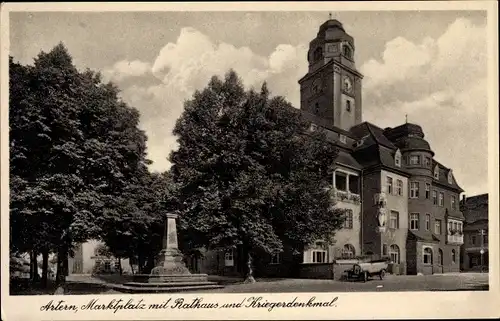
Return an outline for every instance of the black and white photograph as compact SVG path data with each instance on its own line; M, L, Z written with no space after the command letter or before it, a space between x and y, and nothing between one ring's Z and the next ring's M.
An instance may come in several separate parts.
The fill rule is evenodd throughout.
M233 9L201 3L167 9L144 6L139 10L99 9L97 2L91 10L35 7L26 9L2 8L2 30L2 75L2 262L2 293L12 300L36 300L36 319L45 311L69 310L80 318L94 318L89 310L109 309L113 297L113 309L141 309L142 298L157 298L157 305L204 308L205 318L231 318L236 309L221 311L220 307L272 307L312 308L324 318L332 317L333 307L348 304L362 308L363 298L401 297L424 298L462 295L460 301L442 303L449 306L485 303L485 313L493 313L498 292L498 142L497 73L497 17L490 12L498 5L487 1L432 10L422 4L407 10L380 5L377 10L360 1L351 11L346 3L322 2L320 8L303 4L295 8L231 4ZM28 312L2 304L2 313L14 318ZM105 318L129 319L132 312L120 311ZM223 306L233 297L241 306ZM45 318L64 318L63 314L46 314ZM483 295L474 301L466 295Z

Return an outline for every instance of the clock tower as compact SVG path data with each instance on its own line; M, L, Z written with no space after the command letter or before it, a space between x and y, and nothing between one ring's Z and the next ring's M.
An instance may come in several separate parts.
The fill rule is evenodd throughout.
M347 131L352 127L362 122L361 86L362 74L356 70L354 59L354 39L346 33L342 25L338 20L330 19L321 25L316 37L310 43L307 59L309 64L308 73L299 81L301 98L301 109L319 117L329 124Z

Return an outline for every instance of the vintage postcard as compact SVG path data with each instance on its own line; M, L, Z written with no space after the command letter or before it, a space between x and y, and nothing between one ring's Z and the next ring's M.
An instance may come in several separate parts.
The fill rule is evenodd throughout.
M1 123L2 320L102 320L456 318L499 317L498 116L498 4L493 1L423 2L304 2L139 4L85 3L3 4L1 12Z

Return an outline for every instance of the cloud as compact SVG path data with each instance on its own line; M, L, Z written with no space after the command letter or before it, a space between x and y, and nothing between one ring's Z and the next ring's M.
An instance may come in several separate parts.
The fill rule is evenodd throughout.
M124 80L129 78L142 76L146 75L151 72L151 64L139 60L129 61L123 60L115 63L111 68L105 68L102 73L104 81L120 82Z
M487 192L487 77L486 32L485 27L472 24L469 20L460 18L450 24L441 36L435 39L426 37L419 43L414 43L404 38L400 37L387 42L381 60L371 59L364 63L360 69L365 74L363 98L363 118L382 127L398 125L405 121L405 115L409 116L408 121L422 126L427 139L436 153L436 159L453 168L456 178L469 195Z
M374 53L373 58L362 63L360 69L365 75L363 82L363 118L382 127L399 125L404 122L406 114L409 121L420 124L423 128L427 139L436 153L436 158L447 166L452 167L456 178L469 195L487 191L487 105L486 32L484 26L473 25L468 19L457 19L437 38L427 37L417 42L400 37L387 41L383 53ZM117 63L113 67L115 79L123 80L129 77L147 74L156 82L135 82L124 87L122 94L124 100L141 111L141 126L148 133L148 155L155 162L150 169L162 171L170 167L168 160L169 153L177 147L176 138L171 134L176 121L183 111L183 101L190 99L194 89L203 89L213 75L223 76L231 67L238 73L247 87L260 87L263 81L267 81L272 94L285 96L294 106L299 107L301 93L297 82L307 71L307 45L280 44L267 56L257 54L247 47L237 47L229 43L217 42L196 29L184 27L175 42L167 43L158 53L153 62Z
M218 43L194 28L183 28L175 42L167 43L158 53L153 63L135 61L131 63L119 62L109 69L108 75L113 75L116 82L124 81L127 77L143 75L150 71L158 81L154 85L142 85L137 83L125 87L120 95L127 102L141 111L141 126L148 133L148 155L154 162L151 169L161 171L171 167L167 159L170 152L177 147L176 139L172 134L175 123L183 111L183 102L191 97L195 89L205 88L213 74L221 77L231 69L235 70L247 88L253 87L259 89L263 82L267 81L272 94L284 96L295 105L299 104L299 87L297 82L307 71L306 53L308 48L303 45L297 47L282 43L267 57L256 54L249 47L237 47L227 43Z

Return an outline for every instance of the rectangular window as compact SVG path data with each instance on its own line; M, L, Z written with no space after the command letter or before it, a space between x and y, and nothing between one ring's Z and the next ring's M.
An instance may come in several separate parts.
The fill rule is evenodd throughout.
M388 256L388 246L387 244L383 244L382 255L386 256L387 254Z
M482 236L483 240L483 245L487 245L488 243L488 238L487 234L485 234Z
M393 181L392 177L387 177L387 192L389 195L393 194Z
M326 263L326 251L322 250L315 250L313 251L312 252L312 259L313 263Z
M280 264L281 262L281 253L276 253L271 256L271 260L270 264Z
M438 191L434 190L432 192L433 201L433 205L438 205L438 201L437 192Z
M451 235L451 231L453 230L453 224L454 223L450 222L448 224L448 229Z
M403 194L403 181L401 180L397 180L397 191L396 189L397 195L402 196Z
M359 194L359 177L355 175L350 175L348 176L349 186L349 191L354 194Z
M391 211L390 215L389 226L392 229L398 229L399 227L399 213L396 211Z
M440 192L439 195L439 206L444 206L444 193Z
M470 240L471 245L476 245L476 235L471 235Z
M344 227L346 229L352 229L353 227L353 212L351 209L347 209L345 214Z
M424 249L423 262L425 264L432 264L432 250L430 248L426 248Z
M419 228L419 214L417 213L411 213L410 216L410 229L413 230L418 230Z
M432 186L428 183L426 183L425 186L425 198L428 199L430 198L430 186Z
M430 168L431 166L431 158L429 157L425 157L425 166Z
M410 165L419 165L420 163L420 155L411 155L410 158Z
M339 171L336 171L335 174L335 186L337 190L343 191L347 191L347 174L344 173Z
M104 265L104 270L108 272L109 271L111 270L111 262L107 261L106 261Z
M441 235L442 233L441 224L441 220L436 219L435 222L435 228L434 233L438 235Z
M410 182L410 198L418 198L419 196L419 182Z
M431 219L430 214L426 214L425 217L425 228L427 231L430 230L430 221Z
M234 253L232 249L225 252L224 257L225 266L227 267L231 267L234 266Z
M452 209L456 209L456 198L455 196L451 196L451 207Z

